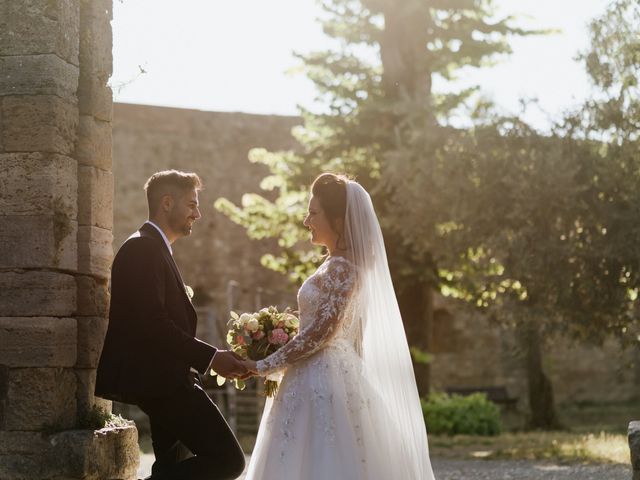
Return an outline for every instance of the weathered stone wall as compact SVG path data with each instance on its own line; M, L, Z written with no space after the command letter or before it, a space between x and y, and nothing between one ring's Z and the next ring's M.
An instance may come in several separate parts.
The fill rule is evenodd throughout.
M0 478L8 480L40 478L96 479L133 478L138 458L135 427L97 432L78 430L79 420L96 404L109 411L111 405L93 398L95 369L106 325L107 285L112 252L111 95L106 83L111 73L111 0L0 0Z

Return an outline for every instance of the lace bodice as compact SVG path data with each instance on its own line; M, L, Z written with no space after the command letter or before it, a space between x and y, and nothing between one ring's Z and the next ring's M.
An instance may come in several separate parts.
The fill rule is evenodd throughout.
M284 368L289 365L308 357L322 348L328 342L338 336L348 336L349 327L352 323L348 310L349 301L355 287L355 273L353 264L343 257L330 257L304 282L298 293L298 302L300 317L300 333L288 343L274 353L263 360L257 362L257 370L262 376Z

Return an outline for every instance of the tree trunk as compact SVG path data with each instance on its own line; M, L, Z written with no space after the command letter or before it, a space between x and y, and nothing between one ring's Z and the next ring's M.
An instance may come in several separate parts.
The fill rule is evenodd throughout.
M418 347L422 352L429 352L431 348L431 336L433 320L433 289L431 285L417 281L410 284L408 282L398 296L398 300L410 347ZM430 364L418 362L413 358L413 363L419 395L424 398L430 393L431 378Z
M429 29L432 22L430 9L424 2L417 0L403 0L399 2L391 0L363 0L362 4L374 12L381 12L384 17L384 27L378 39L383 70L382 85L387 105L422 105L430 126L436 123L431 104L431 91L432 87L431 68L426 46L429 38ZM405 278L402 282L402 288L398 290L398 300L410 346L419 348L423 352L430 352L430 347L433 313L433 289L431 284L417 278L413 282ZM427 396L430 390L430 365L413 359L413 364L420 396ZM406 112L395 108L379 112L379 119L392 131L397 131L405 119ZM392 250L397 257L411 258L406 252L407 247L402 243L402 239L396 237ZM389 151L393 151L397 148L395 135L389 135L390 144L381 146ZM415 268L416 278L425 265L415 264L411 268Z
M426 47L429 36L428 32L432 21L429 8L422 2L413 0L399 2L395 1L369 2L365 1L362 3L377 3L384 16L385 27L381 34L380 41L380 51L383 68L383 76L382 80L386 98L392 101L400 100L404 95L408 99L424 101L430 97L432 83L431 74L427 60Z
M427 49L429 33L432 24L431 11L426 3L416 0L404 0L399 2L390 0L363 0L362 4L384 15L384 28L381 32L378 40L383 71L382 84L385 98L389 105L395 102L398 105L421 105L429 126L436 126L436 119L432 105L432 70ZM380 112L381 121L385 122L391 130L395 128L404 120L404 114L396 109Z
M555 408L552 384L543 369L541 336L537 326L532 322L523 326L526 368L529 391L530 415L528 426L533 429L539 429L548 430L557 429L561 427Z

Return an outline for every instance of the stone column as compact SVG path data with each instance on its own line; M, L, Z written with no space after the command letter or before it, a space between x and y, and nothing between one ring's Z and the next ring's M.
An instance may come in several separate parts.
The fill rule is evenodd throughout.
M640 421L634 421L629 423L628 430L628 440L630 449L632 470L633 472L633 480L640 480Z
M111 93L106 83L111 73L111 0L0 0L0 479L134 479L138 454L136 430L133 426L95 431L78 429L94 405L110 412L111 405L93 397L95 370L107 322L109 264L112 254Z
M77 306L78 355L76 365L76 373L79 384L77 402L81 411L91 408L97 401L105 409L111 410L111 404L94 398L95 373L108 321L108 281L112 256L113 199L112 150L112 92L107 82L112 73L111 0L80 0L80 11L78 112L79 116L75 154L77 162L78 203L78 266L76 278L78 299Z

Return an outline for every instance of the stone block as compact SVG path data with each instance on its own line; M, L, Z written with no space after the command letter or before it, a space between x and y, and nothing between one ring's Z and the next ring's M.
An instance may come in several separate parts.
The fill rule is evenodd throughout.
M98 363L102 349L108 325L108 319L103 317L79 317L77 323L77 348L78 352L76 364L77 368L97 368Z
M0 317L19 316L25 317L40 315L63 317L72 315L76 310L76 303L77 291L76 282L73 276L55 272L39 271L15 271L13 272L0 272Z
M113 191L114 187L113 176L111 172L87 166L80 165L78 168L78 221L80 226L95 226L106 229L111 230L113 226Z
M631 421L628 427L628 440L630 449L631 459L631 463L633 474L633 480L640 480L640 421Z
M102 410L106 412L112 412L112 410L113 402L94 395L93 401L95 406L99 407ZM94 387L95 389L95 384Z
M85 73L99 77L106 83L111 75L113 66L112 57L112 47L113 41L111 25L112 15L112 0L81 0L80 17L79 55L81 70Z
M102 77L92 76L87 73L82 75L79 84L77 95L80 115L86 115L91 116L98 120L111 122L113 118L113 92Z
M0 96L9 95L54 95L64 98L75 98L78 89L79 73L79 68L67 62L52 53L42 55L25 55L0 57Z
M54 465L56 470L71 478L93 480L128 480L135 479L139 463L139 452L137 431L134 425L126 427L116 428L107 428L95 431L88 431L80 430L64 432L54 436L51 443L55 443L55 451L59 456Z
M78 410L80 416L90 411L95 406L106 412L112 412L112 402L108 400L95 396L96 370L92 368L79 368L75 370L77 381L77 386L76 399Z
M78 65L80 13L79 0L22 0L18 1L7 0L0 2L0 56L36 54L55 54L71 64Z
M78 112L75 100L66 100L53 95L37 95L35 96L8 96L2 97L2 122L0 129L1 142L5 152L48 152L69 155L74 152L78 119Z
M82 226L78 228L78 269L79 273L90 275L105 279L109 278L113 252L112 244L113 240L113 236L111 230L104 229L90 226Z
M20 216L0 215L0 268L57 268L69 270L75 270L77 266L77 244L76 240L77 228L77 222L70 219L63 214L56 214L45 216Z
M135 479L139 461L138 435L134 424L126 427L106 428L97 431L87 430L71 430L49 435L32 432L0 432L0 477L4 480L30 480L36 478L42 480L80 479L91 480L128 480Z
M11 367L72 367L76 362L76 350L77 339L76 320L72 318L44 317L0 317L0 342L3 346L0 350L0 364Z
M72 369L60 368L20 368L18 369L9 369L3 416L0 420L0 429L28 431L41 430L61 430L71 428L76 424L76 377Z
M78 135L75 157L81 165L91 166L105 170L110 171L112 164L112 127L110 122L101 121L86 115L82 115L79 120Z
M108 284L108 280L104 279L98 279L88 276L76 276L77 292L77 316L100 317L106 318L108 315L110 295Z
M113 70L112 53L112 31L110 23L112 16L112 0L81 0L80 53L81 64L78 94L80 115L90 115L98 120L111 122L113 116L112 95L111 89L107 84Z
M9 375L10 371L9 367L4 365L0 364L0 431L4 430L4 422L5 422L7 407L6 409L8 391L9 379Z
M45 463L51 461L50 456L51 444L48 437L40 432L8 431L0 431L0 477L4 480L23 480L35 478L41 479L48 478L44 475L46 467Z
M76 399L79 414L86 412L88 412L95 403L95 395L96 369L83 369L79 368L75 370L77 382Z
M3 123L3 122L2 101L0 100L0 129L1 127ZM4 152L3 139L2 141L1 129L0 132L0 153L3 152Z
M77 218L78 201L77 194L77 162L72 158L56 154L44 153L8 153L0 155L0 185L2 185L2 195L0 199L0 211L5 215L50 215L55 211L59 214L63 214L73 220Z

